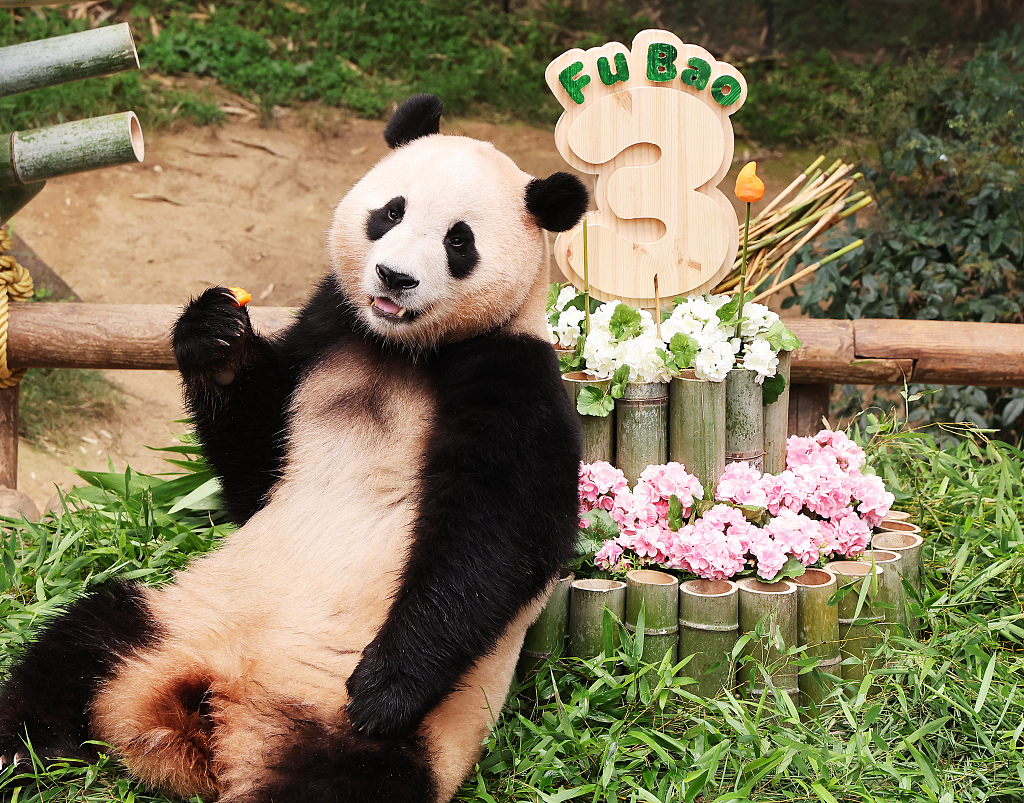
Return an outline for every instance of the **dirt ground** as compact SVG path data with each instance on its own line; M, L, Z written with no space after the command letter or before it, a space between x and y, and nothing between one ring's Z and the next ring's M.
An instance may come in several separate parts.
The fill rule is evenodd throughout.
M258 305L291 306L300 304L318 278L328 269L324 237L336 202L387 151L380 122L344 118L308 120L289 115L262 129L254 119L231 121L221 127L194 128L147 136L145 162L53 180L14 220L15 229L84 301L102 303L183 303L210 285L243 286L251 292ZM69 452L46 452L21 442L18 485L43 509L57 486L66 489L79 480L68 467L105 470L110 459L118 471L126 466L148 473L166 470L162 458L146 447L171 445L184 425L173 423L183 417L176 375L169 372L109 370L108 375L127 390L129 401L123 415L82 434L80 444ZM522 125L501 125L455 120L441 130L491 141L531 175L542 176L567 168L555 149L551 132ZM798 171L785 168L775 183L768 164L768 199ZM735 168L750 155L739 143Z

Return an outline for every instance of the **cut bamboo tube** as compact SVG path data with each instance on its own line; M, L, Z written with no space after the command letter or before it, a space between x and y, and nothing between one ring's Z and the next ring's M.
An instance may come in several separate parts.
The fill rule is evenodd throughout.
M644 383L628 383L621 399L617 399L615 408L616 424L616 466L622 470L630 485L635 484L643 470L650 465L658 465L668 462L667 414L668 410L668 384L657 382Z
M696 681L695 693L704 698L716 697L721 691L733 688L733 672L732 651L739 636L738 596L736 583L726 580L697 579L684 582L679 586L679 637L678 656L680 660L692 655L692 659L684 671Z
M592 463L599 460L612 463L615 458L613 444L615 424L613 413L604 417L579 414L583 438L583 463ZM563 375L563 382L575 411L579 393L584 387L591 386L598 388L607 394L611 384L611 378L597 379L586 372L572 372Z
M80 32L0 48L0 97L36 89L139 68L139 60L128 23L122 23Z
M799 686L795 667L784 654L787 649L797 646L797 585L786 580L766 584L754 576L738 580L739 633L753 633L757 625L761 622L762 638L751 638L743 653L753 657L738 668L738 683L743 687L748 687L755 698L763 692L762 676L757 667L762 664L768 672L773 685L788 694L795 705L799 705Z
M907 522L911 519L911 514L904 511L894 510L890 510L883 520L883 522Z
M906 597L903 587L901 565L901 555L896 552L878 548L866 550L858 559L863 562L876 564L883 569L874 605L881 619L880 624L888 632L898 635L902 634L900 628L908 628Z
M836 574L840 591L852 586L850 590L841 596L838 603L840 654L843 660L840 666L843 680L861 681L875 666L875 659L871 656L880 643L878 625L879 617L873 606L882 571L881 566L853 561L836 561L826 563L825 569ZM864 582L869 583L863 606L857 611Z
M726 390L724 382L697 379L693 370L687 370L669 383L669 459L682 465L701 482L705 492L704 497L710 500L725 467L725 446Z
M786 469L786 442L788 438L790 387L792 353L787 351L781 351L778 356L777 374L785 379L785 389L776 401L764 407L764 471L771 474L778 474Z
M569 629L569 594L575 576L571 574L556 581L546 604L535 622L527 629L519 661L520 669L530 672L535 670L562 647Z
M838 609L835 603L828 605L829 600L837 588L836 576L830 572L819 569L809 569L792 581L797 585L798 608L797 615L797 639L807 657L816 659L818 672L806 671L799 675L798 682L804 705L820 706L830 690L823 682L821 672L839 676L840 672L839 626Z
M914 606L923 604L923 547L924 539L919 533L880 532L872 536L872 545L878 549L901 554L898 568L904 581L910 588L914 599L909 611L907 623L912 632L919 630L922 624L921 618L914 611Z
M890 532L908 535L920 535L921 531L918 526L908 521L893 521L884 519L876 529L877 532Z
M634 570L627 573L626 608L625 627L635 636L641 609L644 615L644 639L641 657L645 663L660 664L666 655L675 664L678 633L679 582L675 577L664 572L649 570Z
M569 620L570 652L573 656L590 659L604 654L604 612L606 608L621 621L625 619L626 597L626 583L619 581L596 579L584 579L571 582L570 615ZM618 647L618 630L615 626L612 631L613 646Z
M46 182L38 182L27 185L16 185L8 187L0 187L0 225L6 223L44 188Z
M727 464L742 461L747 462L759 471L764 471L764 409L761 385L756 383L757 373L738 367L730 370L726 376L725 458Z
M141 162L144 157L144 143L139 120L133 112L115 114L15 133L0 141L0 187L32 183L84 171L134 162Z

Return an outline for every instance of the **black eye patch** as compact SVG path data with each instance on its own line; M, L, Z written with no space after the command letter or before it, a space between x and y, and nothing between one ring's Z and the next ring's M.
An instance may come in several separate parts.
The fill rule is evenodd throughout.
M370 211L366 224L366 233L369 240L375 241L380 239L389 231L401 222L404 216L406 205L406 199L400 195L387 202L383 207Z
M445 236L444 243L447 256L449 271L454 278L459 279L466 278L472 271L479 260L479 254L475 247L475 240L472 229L467 223L460 221L452 226Z

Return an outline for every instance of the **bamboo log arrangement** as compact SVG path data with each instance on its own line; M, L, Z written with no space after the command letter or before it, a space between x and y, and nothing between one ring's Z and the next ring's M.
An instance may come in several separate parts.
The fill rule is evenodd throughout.
M708 699L733 686L733 666L731 654L739 636L738 591L736 584L727 580L696 579L682 583L679 588L679 632L678 655L681 660L692 655L686 673L696 681L695 693Z
M756 373L740 367L729 370L725 382L725 463L744 461L759 471L764 472L764 409L761 385L756 384Z
M764 407L763 415L764 425L764 471L773 474L781 473L786 467L786 443L789 433L789 406L791 391L790 382L792 358L792 352L783 351L778 354L779 363L777 371L785 380L785 388L776 401Z
M609 610L619 621L624 621L626 610L626 584L620 581L597 579L574 580L571 584L570 614L569 619L570 655L583 658L594 658L605 654L604 626L605 610ZM611 632L613 648L618 646L618 629L614 626Z
M863 244L860 239L806 267L787 279L781 279L787 264L800 250L843 220L874 202L864 192L850 193L862 174L853 172L853 165L837 160L825 170L821 168L825 157L820 156L752 220L747 250L748 262L746 281L746 292L753 291L758 302L811 274L819 267L840 257ZM718 285L714 292L735 292L739 288L741 263L738 257L732 270Z
M902 557L897 566L903 580L909 587L918 604L922 600L924 570L923 565L923 537L918 533L882 532L874 534L872 544L878 549L896 553ZM908 613L907 626L915 633L921 626L921 619L912 610Z
M767 584L754 576L737 581L738 592L739 630L743 633L754 633L760 625L762 637L750 639L743 653L752 659L741 664L737 672L738 683L742 686L749 686L751 694L756 697L766 689L760 671L761 665L767 670L772 685L789 695L794 704L799 704L799 690L796 669L785 651L797 646L797 587L795 583L785 580Z
M615 465L622 470L630 485L634 485L642 472L647 466L665 464L668 460L668 385L660 382L627 384L622 398L617 400L615 407L616 430L615 434L616 452Z
M527 630L521 652L520 669L526 671L533 671L546 661L562 647L568 631L570 591L574 576L570 574L556 581L545 607L535 622Z
M882 571L881 566L855 561L835 561L826 564L825 569L837 573L840 590L849 589L838 600L840 653L842 658L841 673L844 680L861 681L874 666L872 654L880 643L878 623L881 618L874 609L874 601Z
M837 588L836 574L820 569L810 569L793 581L797 586L797 642L803 646L806 657L816 659L818 671L805 672L799 675L798 684L804 705L820 706L830 690L823 682L822 672L838 676L840 671L839 634L839 618L836 604L829 605L829 601Z
M681 376L672 380L669 385L669 459L686 466L688 471L696 477L705 489L714 488L725 469L726 433L726 383L697 379L694 370L682 371Z
M879 549L868 549L857 560L879 566L882 570L874 603L877 612L881 619L880 626L891 633L902 636L901 628L908 627L906 602L900 565L902 556L897 552Z
M631 571L627 574L626 587L626 628L639 638L639 618L643 611L643 645L641 657L645 663L660 664L666 655L673 664L676 660L679 596L679 582L675 577L664 572L640 569Z
M615 420L613 414L604 417L580 414L583 442L583 462L590 463L601 460L611 463L615 459L614 444ZM580 391L585 387L594 386L607 393L611 383L611 378L599 379L581 371L561 375L563 382L575 410Z
M122 23L66 35L8 46L0 48L0 98L31 90L139 68L139 60L128 23Z

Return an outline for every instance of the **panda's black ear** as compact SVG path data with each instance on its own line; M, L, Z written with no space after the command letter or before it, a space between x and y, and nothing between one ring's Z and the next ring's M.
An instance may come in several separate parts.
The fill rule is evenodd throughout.
M384 130L384 139L392 150L423 136L439 133L440 122L443 106L440 98L431 94L418 94L406 100L395 109Z
M545 179L533 179L526 185L525 200L527 210L536 217L541 227L552 232L561 232L569 230L578 223L586 211L589 199L588 191L582 181L574 175L564 172L557 172Z

